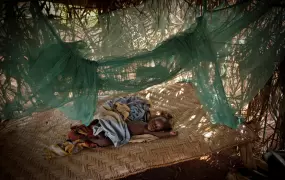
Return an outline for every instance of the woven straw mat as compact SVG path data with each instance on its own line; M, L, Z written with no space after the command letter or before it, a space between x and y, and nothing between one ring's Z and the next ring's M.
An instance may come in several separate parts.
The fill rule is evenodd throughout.
M44 149L53 144L64 141L71 125L79 123L78 121L74 121L68 120L66 116L58 110L50 110L45 112L35 113L31 116L18 120L11 120L1 125L0 134L0 157L1 161L0 170L0 179L38 179L42 180L47 179L67 179L65 180L82 179L114 179L123 177L157 167L161 167L196 158L200 156L248 142L254 140L254 135L252 131L243 125L238 130L233 130L224 126L212 125L209 121L199 102L195 96L194 90L190 84L177 83L166 86L159 86L140 92L139 95L150 99L154 108L158 110L164 110L170 112L174 117L173 121L174 129L178 131L179 135L168 139L161 139L148 143L128 144L122 147L116 148L112 147L93 149L86 149L75 155L64 157L54 158L50 160L46 160L44 154Z

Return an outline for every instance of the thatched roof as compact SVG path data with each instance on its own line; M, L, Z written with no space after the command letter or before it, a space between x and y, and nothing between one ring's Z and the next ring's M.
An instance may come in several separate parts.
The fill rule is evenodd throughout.
M99 12L106 12L118 9L120 9L136 5L137 5L144 2L146 0L82 0L50 0L55 3L60 3L69 5L73 5L80 6L86 8L94 8L99 10Z
M117 9L121 9L138 5L148 0L48 0L49 2L65 4L67 5L80 6L86 8L93 8L98 9L100 13L102 13L115 10ZM207 1L208 9L211 9L221 4L222 3L226 3L231 4L234 2L242 2L239 0L238 1L232 0L209 0ZM201 6L203 6L203 0L183 0L186 2L190 4ZM171 1L167 0L161 0L166 4Z

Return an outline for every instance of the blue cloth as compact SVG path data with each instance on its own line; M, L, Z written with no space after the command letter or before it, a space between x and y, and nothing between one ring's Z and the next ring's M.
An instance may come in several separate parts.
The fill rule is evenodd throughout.
M123 121L112 119L99 119L97 125L93 126L93 135L96 136L101 132L104 132L106 137L108 137L113 143L115 147L118 147L128 143L131 137L127 125L127 123Z
M121 146L128 143L131 137L128 128L127 123L122 119L124 118L118 119L113 118L115 117L108 116L110 117L98 118L98 122L97 125L93 126L93 135L96 136L100 133L104 132L106 137L108 137L113 143L115 147ZM150 105L144 100L136 96L131 96L129 97L122 97L107 101L103 106L107 107L111 110L114 110L114 105L117 103L126 104L130 109L130 113L128 119L132 121L142 121L147 122L147 119L149 111Z

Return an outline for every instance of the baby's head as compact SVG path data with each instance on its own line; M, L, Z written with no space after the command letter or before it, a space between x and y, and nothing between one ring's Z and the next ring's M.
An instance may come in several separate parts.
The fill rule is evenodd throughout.
M153 117L151 117L148 123L147 128L148 130L153 132L156 131L167 131L171 130L171 126L170 119L172 119L172 115L169 115L171 114L165 112L161 112L161 114L160 115L156 115Z

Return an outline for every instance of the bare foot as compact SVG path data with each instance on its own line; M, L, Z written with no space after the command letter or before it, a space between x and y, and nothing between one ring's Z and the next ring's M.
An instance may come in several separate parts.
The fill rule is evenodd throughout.
M170 131L170 135L175 136L179 135L178 134L178 132L176 131Z

